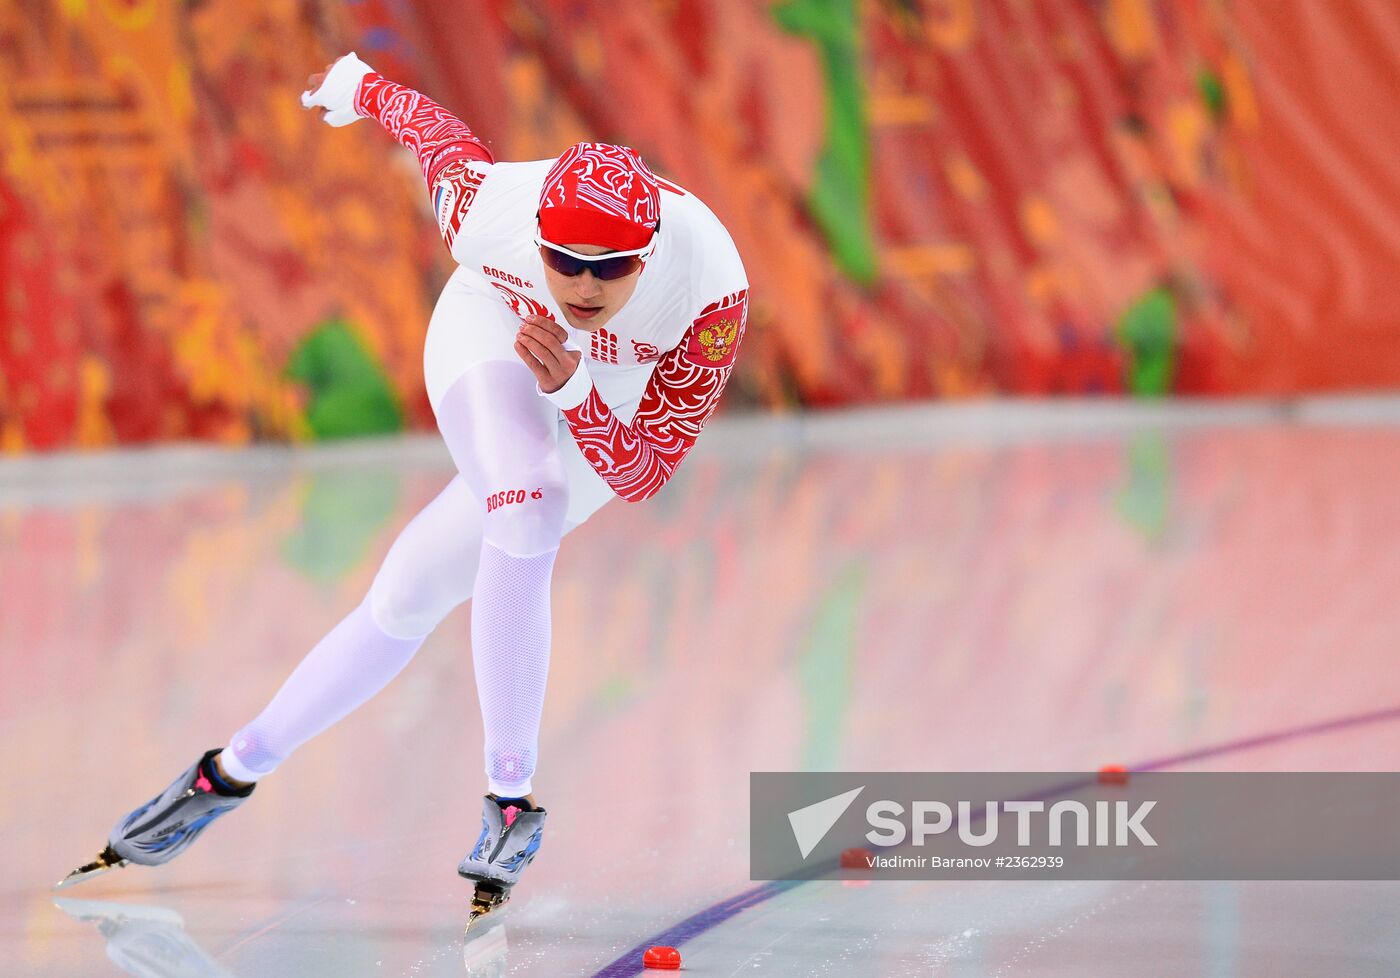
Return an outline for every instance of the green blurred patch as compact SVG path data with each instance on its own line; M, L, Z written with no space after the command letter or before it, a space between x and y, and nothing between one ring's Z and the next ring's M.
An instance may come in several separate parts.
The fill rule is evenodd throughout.
M287 563L309 579L319 584L334 584L354 570L367 557L380 530L395 513L399 498L398 476L377 470L364 472L329 472L316 475L311 479L302 502L302 521L282 544L282 554Z
M1175 369L1179 335L1176 300L1166 287L1158 287L1147 292L1127 309L1117 324L1116 336L1128 354L1126 383L1129 390L1137 396L1148 397L1162 396L1170 392Z
M609 713L613 712L630 700L634 692L634 685L629 676L619 673L607 679L597 691L597 700L601 707Z
M315 438L324 439L380 434L401 430L403 423L402 409L385 372L349 325L336 318L314 328L295 349L285 369L286 376L304 384L311 394L306 419Z
M803 704L804 724L801 752L801 770L819 771L839 769L841 747L845 739L844 724L849 711L853 677L853 665L859 634L859 614L865 591L865 572L858 564L845 569L822 599L808 634L805 647L798 657L797 669Z
M1218 122L1223 118L1226 107L1226 91L1220 76L1209 69L1201 69L1196 76L1197 89L1199 94L1214 120Z
M1167 442L1160 432L1148 432L1135 435L1126 446L1127 479L1115 494L1115 508L1120 517L1140 532L1143 538L1150 543L1161 540L1167 528L1170 509L1171 481L1171 460Z
M857 0L786 0L773 8L774 19L789 33L810 38L819 48L825 76L826 126L823 148L808 204L839 265L855 282L871 284L878 273L871 225L870 138L861 70L861 46Z

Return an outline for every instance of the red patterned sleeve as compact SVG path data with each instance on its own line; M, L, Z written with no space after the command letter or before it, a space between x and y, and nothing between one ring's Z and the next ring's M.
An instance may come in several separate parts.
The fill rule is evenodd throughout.
M715 409L732 370L747 322L747 290L742 290L707 306L691 326L682 342L659 361L630 426L624 425L592 388L582 403L563 412L584 457L620 497L635 502L651 497L665 484L687 454Z
M466 124L431 99L416 91L371 72L364 77L356 94L355 109L360 115L377 120L398 141L418 156L444 239L450 250L467 211L482 181L482 175L467 166L470 161L494 162L491 153Z

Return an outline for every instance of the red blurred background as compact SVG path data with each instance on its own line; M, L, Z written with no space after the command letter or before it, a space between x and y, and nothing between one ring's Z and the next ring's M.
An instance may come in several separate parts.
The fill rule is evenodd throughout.
M1391 122L1400 110L1400 6L1389 0L1231 2L1217 0L489 0L237 3L233 0L8 0L0 15L0 452L174 440L309 439L431 425L421 383L421 335L450 261L435 234L416 166L372 123L331 131L296 102L307 74L352 47L383 73L424 90L465 118L503 159L545 158L583 137L634 144L657 170L704 198L732 230L753 281L751 327L728 402L768 408L1009 394L1273 394L1388 387L1400 384L1400 338L1386 288L1400 255L1400 155Z

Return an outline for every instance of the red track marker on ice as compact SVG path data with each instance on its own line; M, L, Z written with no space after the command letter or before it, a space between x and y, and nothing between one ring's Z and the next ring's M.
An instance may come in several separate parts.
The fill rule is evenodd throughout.
M645 969L676 970L681 969L681 957L679 952L676 948L668 946L653 946L646 951L643 957L643 964Z

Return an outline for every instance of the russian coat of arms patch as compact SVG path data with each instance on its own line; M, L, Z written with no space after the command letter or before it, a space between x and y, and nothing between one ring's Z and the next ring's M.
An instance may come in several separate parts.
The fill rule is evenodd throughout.
M732 365L744 328L747 308L746 303L747 294L746 290L712 304L705 309L692 325L687 338L686 359L699 366L719 368Z

